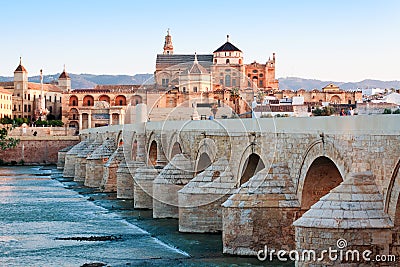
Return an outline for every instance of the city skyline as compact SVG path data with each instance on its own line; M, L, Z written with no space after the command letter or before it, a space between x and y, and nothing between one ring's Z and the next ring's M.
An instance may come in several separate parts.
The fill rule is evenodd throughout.
M274 51L277 56L276 77L298 77L325 80L350 81L359 81L365 79L400 80L396 66L400 59L400 54L396 45L400 40L394 29L400 28L400 19L395 16L400 10L400 3L393 1L378 2L374 1L335 1L331 3L310 0L300 1L256 1L247 7L238 1L203 1L201 5L171 1L166 4L158 1L142 2L119 1L113 4L103 1L68 2L68 5L55 5L50 1L31 2L27 1L12 2L3 8L0 24L7 41L2 43L2 51L0 55L0 76L11 76L21 57L30 77L38 75L41 68L46 75L61 72L65 63L68 72L75 73L108 74L125 74L154 73L156 54L161 53L166 31L170 27L175 53L211 53L227 40L225 35L229 34L231 42L243 51L245 63L257 62L265 63Z

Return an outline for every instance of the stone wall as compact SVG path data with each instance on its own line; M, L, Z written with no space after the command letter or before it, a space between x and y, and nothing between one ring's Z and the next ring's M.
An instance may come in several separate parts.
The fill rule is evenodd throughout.
M2 151L0 151L0 159L6 162L10 162L14 161L18 163L18 162L23 161L27 164L56 164L58 160L58 151L66 147L77 144L79 141L79 136L61 136L57 137L51 136L38 137L30 136L21 136L19 144L15 148Z

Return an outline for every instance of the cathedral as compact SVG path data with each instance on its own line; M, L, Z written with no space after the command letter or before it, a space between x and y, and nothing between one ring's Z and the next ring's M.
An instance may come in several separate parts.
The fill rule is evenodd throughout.
M268 59L265 64L254 62L250 64L244 64L243 56L243 52L229 41L229 34L225 43L215 50L212 54L196 55L196 59L194 54L175 54L171 36L168 30L165 40L163 54L158 54L156 60L156 69L154 74L156 85L160 88L171 88L178 87L183 88L179 83L181 73L189 68L187 64L195 61L205 69L211 77L209 86L207 91L211 91L225 89L237 89L252 88L258 90L278 90L278 81L275 77L275 52L272 58ZM184 88L188 91L195 92L196 85L191 88Z
M275 54L264 65L256 62L246 65L243 61L243 52L229 41L229 35L227 41L218 48L211 54L175 54L171 35L168 29L165 40L162 54L157 54L153 85L103 85L90 89L77 89L63 93L63 122L71 127L81 129L116 124L131 123L134 117L134 106L140 103L146 103L149 110L149 120L180 119L207 118L211 115L221 118L230 117L234 114L247 114L251 108L247 103L251 103L259 90L278 90L278 82L275 78ZM197 114L192 114L195 107Z

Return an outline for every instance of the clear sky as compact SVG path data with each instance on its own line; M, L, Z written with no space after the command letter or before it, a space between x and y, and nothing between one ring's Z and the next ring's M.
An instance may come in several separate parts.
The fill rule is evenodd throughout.
M161 53L167 28L171 29L175 53L211 53L225 42L227 33L231 36L230 41L243 51L245 64L256 61L264 63L275 51L277 58L277 77L291 76L340 81L357 81L368 78L386 80L400 80L400 0L292 0L236 1L232 0L170 1L130 1L74 0L68 1L20 0L16 1L5 1L1 4L0 21L0 75L12 76L21 55L30 76L38 74L41 68L48 74L60 72L65 64L70 73L121 74L154 73L156 53Z

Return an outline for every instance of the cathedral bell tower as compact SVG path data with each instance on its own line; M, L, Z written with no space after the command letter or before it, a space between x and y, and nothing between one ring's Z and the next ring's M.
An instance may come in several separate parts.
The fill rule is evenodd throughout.
M167 31L167 35L165 37L164 49L163 54L166 55L171 55L173 54L173 50L172 37L171 37L169 29Z

